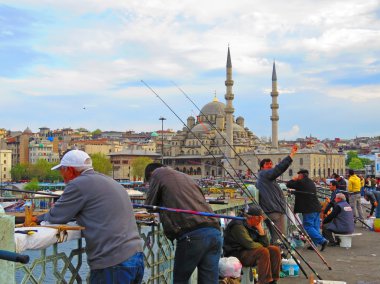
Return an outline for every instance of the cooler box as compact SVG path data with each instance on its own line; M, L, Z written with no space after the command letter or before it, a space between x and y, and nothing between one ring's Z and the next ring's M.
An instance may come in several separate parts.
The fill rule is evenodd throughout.
M282 259L282 271L286 277L295 277L299 276L299 267L293 259Z

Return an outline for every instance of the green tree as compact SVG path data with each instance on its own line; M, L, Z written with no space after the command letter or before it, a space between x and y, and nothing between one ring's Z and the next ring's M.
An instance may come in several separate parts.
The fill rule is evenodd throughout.
M17 164L11 168L11 174L12 180L18 182L21 180L29 179L28 168L29 167L25 164Z
M144 176L145 167L150 163L154 162L153 161L151 158L145 157L139 157L135 159L134 159L131 164L132 168L131 173L133 177L138 178L143 178Z
M358 158L352 158L348 166L349 166L349 168L354 170L363 169L363 165L361 160Z
M92 133L91 133L93 137L96 137L101 135L102 131L99 129L94 130Z
M47 161L44 159L38 159L35 164L31 165L30 166L30 173L33 178L37 178L39 182L40 181L47 181L48 178L47 178L49 174L51 171L52 164Z
M30 182L25 185L24 189L30 191L34 191L34 192L39 190L39 185L38 180L37 178L33 178Z
M371 160L367 158L359 158L362 162L363 166L367 165L371 165L374 164L374 161Z
M355 151L348 151L347 154L346 165L349 165L352 159L354 158L358 158L358 153Z
M94 170L107 175L111 175L112 169L112 165L109 159L105 154L100 153L90 154L91 157Z

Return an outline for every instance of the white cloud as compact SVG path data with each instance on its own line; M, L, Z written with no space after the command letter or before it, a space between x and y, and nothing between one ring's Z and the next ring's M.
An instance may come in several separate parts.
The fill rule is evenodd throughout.
M371 103L375 102L380 99L380 85L368 85L370 86L352 87L329 88L326 92L329 96L333 97L347 101L351 101L353 103Z
M298 138L300 133L300 127L297 125L293 125L291 129L287 131L279 133L279 134L280 139L289 139L287 140Z

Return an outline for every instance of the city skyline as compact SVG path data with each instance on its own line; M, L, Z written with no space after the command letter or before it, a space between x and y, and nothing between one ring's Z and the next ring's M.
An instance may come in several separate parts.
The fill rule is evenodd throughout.
M380 31L380 1L298 1L254 3L250 1L193 1L189 2L165 1L150 2L132 1L125 3L118 1L57 1L16 0L0 6L0 78L1 128L19 130L29 127L35 132L40 126L56 129L65 127L122 131L153 131L161 129L160 117L165 117L164 129L180 130L183 126L176 117L140 80L146 81L185 122L188 116L200 113L173 84L178 84L200 108L216 97L224 103L227 50L229 44L231 51L235 117L245 117L245 125L259 137L271 137L271 86L272 64L276 61L279 95L279 140L289 140L311 135L320 138L353 138L357 136L380 136L380 128L376 120L380 102L379 61Z

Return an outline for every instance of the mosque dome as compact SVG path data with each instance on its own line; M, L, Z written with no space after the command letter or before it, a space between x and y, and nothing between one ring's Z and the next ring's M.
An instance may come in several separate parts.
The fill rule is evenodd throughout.
M151 137L158 137L159 136L156 132L152 132L151 135Z
M201 110L200 116L203 115L225 115L224 108L225 110L225 104L221 102L215 97L214 97L213 101L205 105Z
M198 133L200 132L203 133L207 131L210 131L212 129L211 125L206 122L201 123L203 124L199 123L192 128L191 131L191 132Z
M233 132L245 132L245 129L239 125L235 123L233 123Z

